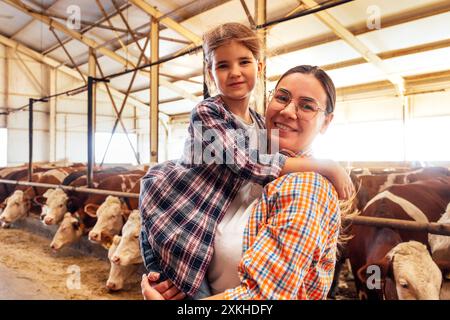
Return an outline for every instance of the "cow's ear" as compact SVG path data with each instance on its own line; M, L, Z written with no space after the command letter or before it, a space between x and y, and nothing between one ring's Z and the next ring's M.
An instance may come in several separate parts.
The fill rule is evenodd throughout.
M76 198L72 197L69 197L66 204L66 207L68 211L73 213L73 212L77 211L78 207L77 202L78 202Z
M80 228L80 224L78 220L74 220L72 223L73 228L76 230L78 230Z
M378 281L382 282L389 275L392 268L392 262L388 256L384 256L383 258L379 260L365 265L360 268L357 272L357 276L360 281L364 284L364 287L367 287L367 279L368 281L370 276L372 278L371 280ZM381 279L377 279L378 276Z
M96 218L96 213L99 207L99 205L97 204L87 204L84 208L84 212L91 217Z
M444 278L446 279L450 279L450 261L446 260L441 260L433 259L433 260L442 272Z
M43 207L41 206L45 205L46 201L46 198L43 196L35 196L33 199L34 204L38 206L39 206Z

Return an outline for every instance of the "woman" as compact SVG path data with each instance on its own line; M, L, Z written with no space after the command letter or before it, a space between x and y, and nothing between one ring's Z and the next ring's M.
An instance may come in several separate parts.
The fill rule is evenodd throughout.
M324 299L331 285L336 257L336 248L340 225L340 216L336 191L330 182L317 173L308 172L285 175L267 184L261 198L240 215L230 218L236 222L232 223L224 218L231 228L223 227L222 234L234 233L230 239L243 239L224 249L220 247L220 243L226 241L226 237L216 236L214 246L215 250L214 257L208 270L208 277L213 288L213 299ZM266 113L266 126L271 133L278 129L280 149L286 149L300 157L309 157L311 145L317 135L326 131L333 118L335 102L335 87L326 73L316 67L300 66L291 69L280 78ZM168 280L152 287L146 276L141 283L145 299L180 298L184 296ZM228 267L218 271L214 270L214 260L229 261ZM236 274L237 261L239 261L238 273L239 277L226 277L232 273ZM221 229L220 223L217 230Z

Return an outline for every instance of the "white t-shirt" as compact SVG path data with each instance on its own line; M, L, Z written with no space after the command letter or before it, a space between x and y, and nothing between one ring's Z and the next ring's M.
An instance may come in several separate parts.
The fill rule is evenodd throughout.
M246 182L241 187L218 226L216 232L214 242L214 253L208 269L207 276L213 294L220 293L228 289L238 286L240 282L238 275L237 268L242 256L243 235L248 219L257 200L261 196L263 188L261 185L251 182ZM257 134L257 130L250 130L255 128L255 120L252 125L246 124L238 117L235 118L252 134ZM256 139L250 141L257 141L255 136L250 139Z

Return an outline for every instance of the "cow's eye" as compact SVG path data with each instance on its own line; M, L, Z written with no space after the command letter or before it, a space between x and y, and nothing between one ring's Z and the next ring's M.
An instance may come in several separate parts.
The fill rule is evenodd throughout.
M407 281L403 280L400 280L399 283L400 284L402 288L406 289L408 288L408 284Z

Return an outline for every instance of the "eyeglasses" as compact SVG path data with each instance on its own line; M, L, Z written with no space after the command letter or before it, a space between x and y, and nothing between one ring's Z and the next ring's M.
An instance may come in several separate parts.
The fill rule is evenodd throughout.
M321 108L315 101L307 99L301 99L296 103L294 103L296 111L297 116L299 119L303 119L307 121L312 120L316 116L318 112L326 112L326 108ZM273 100L276 104L278 106L284 109L290 104L292 100L292 96L290 92L284 89L280 88L275 90L270 91L269 100Z

